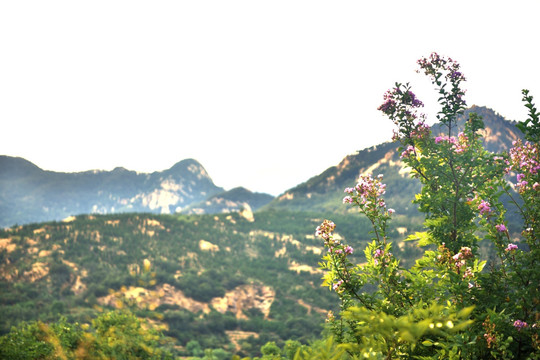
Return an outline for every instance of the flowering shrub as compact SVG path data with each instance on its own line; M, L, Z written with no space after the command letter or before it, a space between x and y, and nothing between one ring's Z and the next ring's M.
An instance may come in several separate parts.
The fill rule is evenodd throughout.
M343 203L357 208L372 224L372 239L364 251L366 261L358 265L351 260L352 247L334 233L337 225L326 219L317 229L316 234L323 239L327 252L320 266L326 270L323 284L338 294L341 302L340 314L330 314L327 320L336 340L349 355L366 358L478 359L521 358L540 359L540 340L538 335L540 294L539 255L538 238L540 226L540 165L538 140L540 136L539 116L528 93L524 90L524 99L530 111L529 119L519 126L528 141L517 141L507 154L491 154L482 147L479 131L484 126L481 118L472 112L463 129L458 129L457 116L463 114L466 104L461 84L465 79L456 61L434 53L418 61L419 70L429 77L439 93L440 112L437 117L441 128L430 128L425 122L425 116L418 112L424 105L412 91L410 84L397 84L383 95L383 104L378 108L396 124L393 140L400 142L401 160L411 169L411 175L421 180L422 188L415 201L425 216L425 231L412 235L408 239L427 249L409 270L400 266L400 261L392 253L392 244L385 233L395 211L387 206L384 197L386 187L381 176L362 176L354 186L346 188ZM524 225L521 235L510 234L505 221L505 209L500 200L502 194L510 195L522 216ZM490 241L497 256L488 261L480 258L478 244L479 240ZM509 186L506 176L515 173L515 182Z

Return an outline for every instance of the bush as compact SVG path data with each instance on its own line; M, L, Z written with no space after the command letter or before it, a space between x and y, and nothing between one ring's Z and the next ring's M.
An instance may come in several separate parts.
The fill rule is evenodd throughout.
M437 116L439 127L430 128L418 111L423 105L412 91L409 84L398 84L384 95L384 103L378 108L398 126L393 138L400 143L401 159L411 170L411 175L421 180L422 188L415 201L420 211L425 213L424 230L407 238L423 249L423 256L409 269L403 268L399 260L392 252L392 245L387 236L387 226L395 212L383 201L387 186L382 183L383 176L362 175L357 184L344 190L347 194L343 202L357 208L372 224L372 241L364 250L366 262L360 265L353 264L351 255L355 250L333 234L336 225L327 219L316 229L328 251L321 266L327 270L323 283L340 296L341 312L328 315L328 323L339 348L354 356L362 355L366 358L479 359L540 358L540 344L538 335L539 273L540 193L539 116L527 91L523 92L525 102L530 111L529 119L519 126L531 142L517 141L508 153L492 154L483 149L480 141L483 124L480 116L471 113L463 128L458 129L458 119L465 109L464 92L460 86L465 79L456 61L433 54L418 61L420 70L430 77L438 92L441 110ZM514 200L523 220L523 233L510 235L505 218L506 209L499 200L503 194L511 198L519 196L522 201ZM482 240L491 242L497 257L489 262L480 258L478 242ZM507 174L517 173L517 182L510 187L507 182Z

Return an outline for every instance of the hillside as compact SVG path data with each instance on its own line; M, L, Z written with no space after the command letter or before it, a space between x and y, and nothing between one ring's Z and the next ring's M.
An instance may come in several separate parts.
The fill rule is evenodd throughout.
M397 143L388 142L367 149L361 150L354 154L346 156L337 166L330 167L322 173L289 190L271 202L266 208L283 209L301 211L305 210L316 211L333 211L342 212L348 209L341 205L341 200L344 196L343 192L345 188L355 184L360 175L369 173L384 175L384 181L387 185L386 199L388 204L399 214L413 216L418 214L412 202L414 195L420 191L420 185L418 181L409 177L408 172L400 158ZM492 110L484 107L472 106L457 122L462 125L470 112L475 112L483 117L485 128L482 132L484 145L490 152L501 152L509 149L513 141L522 137L521 133L516 127L514 122L507 120ZM434 132L441 131L436 124L432 128Z
M255 211L272 201L274 197L268 194L262 193L255 193L242 187L238 187L231 190L211 196L203 201L192 205L181 211L182 213L191 214L208 214L227 213L245 211Z
M319 334L325 313L333 306L335 294L320 287L321 274L317 267L322 247L312 234L319 219L293 215L285 225L280 214L267 213L248 220L239 214L221 215L164 215L136 214L79 216L66 221L28 225L0 232L0 305L4 315L0 321L1 333L7 332L12 325L24 320L55 320L62 314L72 321L85 322L101 308L115 307L120 297L133 298L141 316L150 316L148 310L156 311L166 332L180 347L196 337L205 348L239 346L240 340L257 345L257 349L269 339L281 340L295 338L305 341ZM149 274L143 271L146 260L151 264Z
M137 315L153 319L172 339L180 354L189 340L197 339L204 348L226 348L246 354L269 341L299 340L305 343L319 335L326 315L336 304L335 293L321 287L322 272L318 267L323 248L320 239L315 239L314 232L325 214L261 211L251 217L241 213L213 215L167 215L143 214L83 215L65 221L26 225L0 231L0 308L5 315L0 320L0 332L5 333L18 322L31 320L54 321L64 315L70 321L87 322L100 311L117 307L119 302L134 304ZM338 233L359 250L368 242L368 220L353 216L336 216L332 217L339 223ZM394 251L415 254L415 247L403 244ZM402 238L395 228L390 235L394 238ZM150 265L148 273L144 269L145 263ZM364 258L360 250L358 261ZM396 227L404 224L397 220Z

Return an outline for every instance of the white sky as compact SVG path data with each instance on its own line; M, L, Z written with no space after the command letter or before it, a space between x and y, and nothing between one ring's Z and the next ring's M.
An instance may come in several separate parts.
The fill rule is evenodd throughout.
M11 0L0 2L0 155L21 156L44 169L58 171L110 170L118 166L142 172L163 171L182 159L193 158L201 162L217 185L228 189L237 186L277 195L340 162L347 154L391 139L392 124L377 112L383 93L397 81L412 83L415 91L426 104L427 114L435 112L429 79L415 73L417 59L436 51L459 61L467 78L467 103L491 107L509 120L525 119L527 112L521 101L521 88L529 88L540 106L540 49L538 45L540 1L433 1L294 1L202 1L114 1L37 1Z

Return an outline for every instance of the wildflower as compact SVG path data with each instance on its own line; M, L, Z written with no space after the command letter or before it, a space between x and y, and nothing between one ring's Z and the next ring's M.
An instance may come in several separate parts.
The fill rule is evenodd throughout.
M335 319L334 313L331 311L333 310L329 310L327 314L326 321L327 322L333 322Z
M343 280L340 280L338 281L332 285L333 290L337 292L341 292L342 290L341 285L343 284Z
M489 202L487 202L483 200L482 199L480 203L478 206L478 210L479 210L481 215L488 214L492 211L491 210Z
M400 158L406 158L408 157L415 152L415 147L411 145L407 145L409 146L401 153Z
M395 210L391 208L387 210L389 215L391 215L395 213Z
M516 320L513 325L518 331L521 331L521 329L528 326L529 325L525 322L520 320Z
M504 224L499 224L495 226L496 230L499 232L506 232L507 230L507 229Z
M322 224L317 227L315 235L321 237L325 240L329 240L335 228L335 224L331 221L328 220L324 220Z
M344 250L345 254L349 254L347 255L353 254L353 248L351 246L347 245Z
M441 136L437 136L435 139L435 143L437 144L443 141L444 139L445 138Z
M344 191L345 193L352 194L354 190L354 188L347 187Z
M343 198L343 203L345 204L347 203L352 204L353 202L353 200L351 196L347 196Z
M505 250L506 251L508 252L511 251L518 249L518 246L514 244L509 244Z

